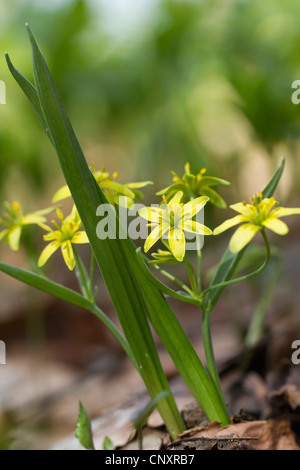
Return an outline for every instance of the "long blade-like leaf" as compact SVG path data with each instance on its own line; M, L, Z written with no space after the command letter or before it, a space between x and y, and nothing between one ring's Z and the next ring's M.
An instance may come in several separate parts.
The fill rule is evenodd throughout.
M163 390L170 390L158 356L137 287L136 283L127 265L120 241L116 239L109 239L101 240L97 237L96 230L97 223L96 210L99 205L107 202L104 195L89 169L84 156L43 56L29 28L28 28L32 49L34 78L41 108L55 148L59 158L63 172L94 252L95 257L108 288L125 335L138 364L143 378L150 395L153 399ZM177 435L182 430L184 426L173 397L170 391L170 395L161 401L158 408L169 429L172 436ZM123 239L124 243L129 241Z
M39 275L23 269L0 262L0 271L20 281L41 291L79 307L88 310L99 318L105 325L124 349L136 367L137 368L136 362L128 343L118 329L106 314L97 306L76 292Z
M139 267L133 243L129 239L113 240L99 240L96 234L96 207L107 200L90 173L83 154L60 99L54 83L43 57L31 34L35 80L41 107L53 140L54 146L58 154L64 174L86 230L100 268L109 290L125 334L140 365L145 382L152 398L158 394L161 389L167 390L166 382L156 355L148 324L143 314L144 309L158 334L190 389L211 420L216 420L225 424L228 418L226 412L220 408L216 392L193 347L167 302L157 288L150 283ZM158 408L162 414L166 403L161 402ZM169 397L169 410L173 407Z
M231 253L229 249L227 249L223 257L216 273L209 287L221 283L230 279L238 265L243 255L247 248L246 246L242 251L236 254ZM279 166L271 180L266 187L263 192L263 198L271 197L274 193L282 175L284 170L285 163L285 159L283 158ZM216 304L222 294L224 287L223 287L210 291L207 295L205 301L205 306L208 311L212 311Z

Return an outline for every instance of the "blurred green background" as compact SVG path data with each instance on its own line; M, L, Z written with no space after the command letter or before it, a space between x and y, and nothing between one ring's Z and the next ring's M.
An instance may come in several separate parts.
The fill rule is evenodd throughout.
M7 105L1 106L0 147L0 184L2 197L36 201L54 190L62 181L56 158L30 107L8 72L3 55L4 49L9 52L14 64L28 77L32 78L30 49L24 25L28 20L46 57L89 162L120 172L120 180L137 179L154 179L158 190L169 182L171 169L180 172L187 159L196 171L203 166L232 182L232 193L226 192L227 199L247 198L265 183L282 154L289 158L283 188L284 196L299 195L299 143L300 109L291 103L291 83L300 77L300 35L298 22L299 2L274 0L258 1L183 1L147 0L132 2L127 0L101 1L61 1L49 2L24 0L1 3L1 78L7 84Z
M229 1L155 0L51 0L13 0L0 3L0 79L6 82L6 105L0 105L0 200L20 200L27 212L48 207L55 191L64 183L56 155L25 97L9 73L4 58L4 52L8 51L14 65L32 81L31 51L24 24L29 22L48 63L89 163L119 173L119 182L153 180L156 186L145 189L146 202L158 203L155 192L171 183L171 169L182 175L185 162L189 161L195 173L205 166L209 173L230 180L231 186L220 191L228 204L247 199L265 186L283 155L287 158L286 171L276 194L283 205L300 206L300 107L291 103L292 81L300 79L300 0L233 0ZM72 334L78 340L83 331L79 324L73 328L60 324L60 317L55 317L45 326L37 321L41 311L63 310L70 320L73 315L65 306L47 303L44 297L35 296L21 285L2 276L0 324L5 323L6 314L13 312L27 316L28 325L20 331L13 323L11 335L6 329L7 338L24 338L25 329L35 351L45 329L55 338L52 358L81 365L85 362L65 350ZM281 311L295 313L299 274L299 248L291 245L289 253L291 265L287 263L285 284L281 282ZM249 316L256 293L242 299L233 295L227 303L237 318L242 311ZM49 264L51 277L72 284L68 273L57 254ZM26 267L25 254L12 252L2 244L0 250L1 260ZM232 214L213 208L207 215L211 228ZM207 240L208 267L215 263L215 241ZM289 241L298 241L299 220L290 219L291 232ZM92 333L85 336L88 342L96 343L103 336ZM289 242L276 237L276 245L282 243L287 253ZM43 246L42 237L38 232L38 243ZM229 233L223 238L223 244L229 240ZM288 278L288 268L294 274ZM290 294L294 285L294 300ZM53 329L54 322L60 333Z

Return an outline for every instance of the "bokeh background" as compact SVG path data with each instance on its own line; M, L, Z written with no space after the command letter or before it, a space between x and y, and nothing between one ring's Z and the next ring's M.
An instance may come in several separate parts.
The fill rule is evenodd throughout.
M212 174L230 180L231 186L220 191L228 203L245 200L265 186L284 154L287 160L285 172L276 195L283 205L300 206L300 108L291 102L292 82L300 78L300 59L299 0L257 0L206 1L172 0L58 0L47 2L40 0L13 0L0 3L0 79L6 82L6 105L0 105L0 200L20 200L27 211L48 207L53 194L64 182L56 156L30 106L8 71L3 52L8 51L13 63L26 76L32 80L31 52L24 24L28 21L44 53L89 163L118 172L120 182L151 180L156 184L145 191L146 202L159 202L154 192L171 183L171 169L181 174L187 160L196 173L204 166ZM124 357L100 324L87 314L35 292L1 275L0 294L0 338L7 343L8 364L0 369L0 434L5 448L9 436L17 447L43 447L71 431L76 420L77 396L89 392L80 390L71 396L67 393L56 411L47 414L32 408L38 397L44 400L46 389L58 394L88 371L102 383L88 389L91 396L87 404L93 417L104 411L96 397L107 392L103 382L119 369ZM299 329L299 219L290 219L291 232L286 239L271 237L277 247L282 246L283 266L274 300L268 306L269 324L280 324L279 331L292 327L296 340ZM233 341L239 343L271 273L238 290L229 289L216 314L216 324L226 321L235 332ZM46 267L47 275L76 289L76 283L57 254ZM205 266L209 272L228 242L229 233L218 243L207 240ZM3 243L0 248L1 260L24 267L31 267L24 250L14 254ZM199 316L194 311L182 313L182 306L174 305L187 327L200 325ZM208 225L215 226L231 213L212 208L207 214ZM114 317L114 313L104 286L99 278L99 304ZM39 251L43 246L40 232L33 230L31 244ZM125 399L116 392L115 397L107 406L117 405ZM224 349L230 349L231 335Z

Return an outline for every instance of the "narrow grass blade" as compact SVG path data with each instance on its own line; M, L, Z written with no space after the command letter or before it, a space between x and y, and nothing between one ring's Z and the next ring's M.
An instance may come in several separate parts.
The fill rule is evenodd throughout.
M48 129L46 123L40 104L36 88L29 80L14 67L7 52L5 54L6 61L12 75L23 91L36 114L38 118L44 129L51 140L51 137Z
M127 342L118 329L106 314L97 306L76 292L72 290L29 271L0 262L0 271L24 283L44 292L74 305L80 307L89 311L98 317L105 325L124 349L132 361L135 366L139 371L137 364L130 348Z
M185 381L211 421L219 421L225 424L229 421L227 415L218 402L218 396L201 362L173 312L159 290L152 284L141 270L138 263L134 244L129 239L111 240L98 240L95 228L97 224L96 207L107 200L92 176L73 130L67 116L46 63L31 33L31 40L33 52L34 76L40 104L52 137L52 141L60 160L65 177L91 243L97 261L109 290L125 334L139 365L141 373L152 398L158 395L160 391L169 389L158 358L144 312L146 313ZM175 406L172 395L159 402L158 408L174 437L183 426L182 421Z
M33 66L34 78L41 108L55 148L59 158L64 175L86 231L96 259L109 291L125 335L140 369L141 374L151 397L155 397L163 390L170 390L158 356L133 273L129 270L122 246L129 240L108 239L100 240L96 233L97 220L96 210L99 205L108 202L90 171L73 129L71 125L52 77L41 52L28 26L33 56ZM170 391L170 395L161 401L158 408L173 438L185 427Z

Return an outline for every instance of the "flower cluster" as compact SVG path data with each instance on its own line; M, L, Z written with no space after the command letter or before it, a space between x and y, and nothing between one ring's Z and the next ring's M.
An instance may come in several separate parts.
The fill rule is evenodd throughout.
M229 246L231 252L236 253L242 250L253 239L257 232L269 229L280 235L286 235L289 227L279 218L300 213L300 208L290 208L278 207L278 202L273 198L264 198L263 194L259 192L249 203L243 202L229 206L239 214L225 221L213 230L197 221L196 217L208 202L220 208L226 208L226 203L213 187L219 185L228 186L228 182L220 178L206 175L206 170L202 169L198 174L193 174L188 163L185 166L185 172L181 178L173 172L173 183L156 194L163 197L158 207L145 207L138 211L139 216L147 221L151 229L145 241L144 250L146 254L158 241L162 241L164 248L152 254L152 263L159 264L170 264L184 261L186 254L186 234L191 233L197 236L218 235L235 226L240 225L231 238ZM73 245L90 243L82 226L82 222L75 206L70 214L64 217L60 209L52 207L40 211L24 214L18 202L11 203L5 202L5 212L0 220L4 228L0 233L0 239L7 243L12 250L18 251L23 227L29 225L37 225L47 232L43 239L49 242L40 255L37 266L42 267L52 255L56 251L60 248L65 262L70 270L74 269L76 262L76 257ZM110 174L103 167L99 172L92 168L92 173L108 201L114 208L120 204L127 209L134 207L135 199L142 197L141 188L153 183L149 181L122 184L116 181L118 177L117 173ZM71 196L68 186L63 186L54 195L52 202L56 203ZM47 220L45 216L56 210L59 222L52 221L54 229L46 224Z

